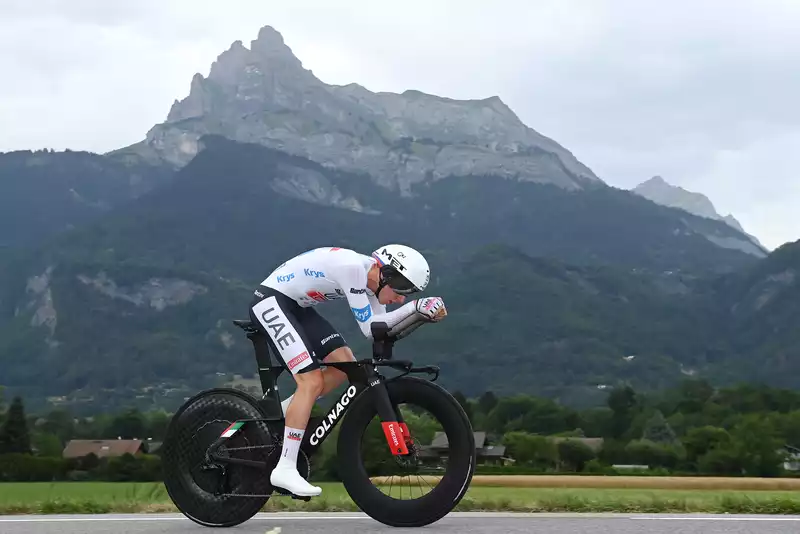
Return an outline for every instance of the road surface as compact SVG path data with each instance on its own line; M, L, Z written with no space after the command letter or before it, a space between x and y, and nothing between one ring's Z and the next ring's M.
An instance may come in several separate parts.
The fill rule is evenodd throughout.
M522 514L469 512L471 513L453 513L435 524L419 529L404 529L385 526L360 513L262 513L244 524L232 529L210 529L197 525L180 515L172 514L0 516L0 532L7 534L91 534L97 533L132 534L174 534L214 532L272 534L314 533L323 534L358 534L416 532L420 534L475 532L486 534L564 534L787 534L800 532L800 516L728 515L621 514Z

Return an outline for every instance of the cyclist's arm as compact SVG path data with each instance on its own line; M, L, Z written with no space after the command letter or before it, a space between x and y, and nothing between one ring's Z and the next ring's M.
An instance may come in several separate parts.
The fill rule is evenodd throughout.
M345 294L351 310L363 334L368 338L372 338L371 326L372 322L383 322L393 331L399 331L406 328L411 324L416 312L414 300L394 310L386 312L385 307L380 304L376 298L368 296L366 288L367 279L366 274L361 268L356 266L348 269L343 272L338 281Z
M417 310L412 310L412 312L389 329L388 335L397 339L401 339L405 337L415 330L423 324L429 321L415 312ZM413 302L408 304L414 304Z

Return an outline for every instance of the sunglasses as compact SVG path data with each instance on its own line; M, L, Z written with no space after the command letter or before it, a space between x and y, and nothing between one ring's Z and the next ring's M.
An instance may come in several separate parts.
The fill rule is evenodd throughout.
M381 274L386 284L397 294L406 295L418 292L420 290L416 286L400 273L393 266L387 265L381 266Z

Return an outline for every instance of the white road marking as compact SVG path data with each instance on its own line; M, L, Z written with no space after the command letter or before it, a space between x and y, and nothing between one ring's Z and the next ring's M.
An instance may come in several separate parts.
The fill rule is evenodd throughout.
M24 517L4 518L0 517L0 523L24 523L28 522L32 523L43 522L104 522L145 521L191 521L187 518L182 516L149 516L143 513L141 516L117 517L80 516L60 517L48 517L40 516ZM260 520L273 521L329 520L337 520L372 519L364 516L335 516L275 515L256 515L248 521Z
M780 517L771 516L767 517L761 517L739 516L731 515L733 516L698 516L700 517L685 516L675 517L671 516L659 517L655 516L641 517L629 517L630 520L646 520L667 521L671 520L688 521L800 521L800 517L796 516Z

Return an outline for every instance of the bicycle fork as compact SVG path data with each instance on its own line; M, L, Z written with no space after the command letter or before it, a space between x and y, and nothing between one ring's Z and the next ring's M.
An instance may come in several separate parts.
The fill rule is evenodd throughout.
M408 445L414 443L407 425L403 420L402 415L398 407L393 404L389 396L386 385L377 373L371 373L368 382L371 396L381 421L382 428L390 450L393 455L405 455L409 454Z

